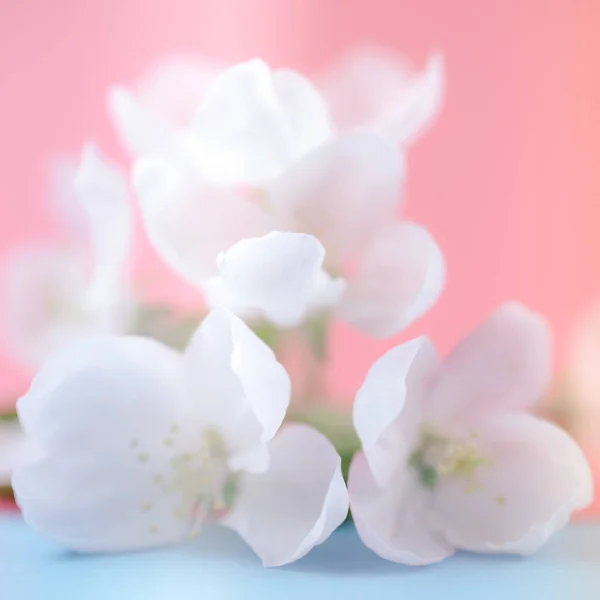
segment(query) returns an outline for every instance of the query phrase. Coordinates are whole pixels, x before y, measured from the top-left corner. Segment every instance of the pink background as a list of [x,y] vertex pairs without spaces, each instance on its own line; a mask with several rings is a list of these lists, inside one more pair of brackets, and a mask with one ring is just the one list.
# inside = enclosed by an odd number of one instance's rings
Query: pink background
[[[445,52],[449,84],[444,112],[433,130],[413,148],[409,156],[408,215],[429,226],[447,255],[448,289],[435,309],[401,337],[428,332],[445,350],[499,302],[515,297],[547,315],[555,328],[561,361],[570,326],[600,292],[597,224],[600,220],[600,55],[596,38],[600,27],[600,4],[594,0],[303,0],[105,0],[98,2],[78,0],[5,0],[0,3],[0,159],[2,183],[0,206],[0,255],[25,240],[53,235],[46,203],[46,163],[54,151],[77,151],[84,140],[94,137],[114,158],[122,158],[105,115],[104,91],[111,82],[131,82],[150,62],[169,52],[198,52],[221,61],[235,61],[258,55],[277,65],[288,65],[315,71],[357,42],[370,41],[402,51],[421,65],[431,49]],[[340,326],[335,335],[332,378],[337,393],[351,395],[374,358],[393,342],[368,341]],[[20,392],[27,378],[7,357],[0,364],[0,393]]]

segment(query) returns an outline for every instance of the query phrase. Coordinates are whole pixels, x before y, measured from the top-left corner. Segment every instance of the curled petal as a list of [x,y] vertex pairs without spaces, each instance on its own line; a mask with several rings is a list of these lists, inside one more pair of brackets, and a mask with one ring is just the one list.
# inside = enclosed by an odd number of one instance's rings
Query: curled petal
[[555,426],[526,414],[509,414],[492,418],[478,428],[480,452],[490,460],[479,467],[474,481],[469,484],[460,478],[441,478],[434,494],[432,526],[442,533],[448,541],[457,547],[478,552],[494,552],[528,554],[535,552],[554,534],[566,525],[573,511],[588,506],[592,499],[592,475],[581,450],[567,434]]
[[197,451],[200,422],[196,421],[183,385],[180,355],[150,339],[108,336],[90,339],[51,358],[34,379],[29,391],[17,404],[19,418],[28,439],[39,448],[40,456],[34,461],[15,470],[12,481],[18,503],[25,519],[32,527],[65,546],[80,551],[117,551],[162,545],[183,540],[189,530],[189,514],[179,514],[178,509],[187,503],[186,486],[180,482],[173,458]]
[[192,129],[197,138],[196,157],[205,177],[220,184],[262,185],[274,179],[292,162],[330,136],[330,127],[325,106],[318,93],[309,82],[297,74],[287,71],[271,73],[268,66],[260,60],[253,60],[227,69],[215,78],[193,120]]
[[218,255],[242,238],[260,235],[268,230],[268,218],[260,206],[230,190],[216,188],[194,177],[176,162],[160,157],[147,157],[136,162],[133,173],[133,182],[139,201],[146,231],[153,246],[165,261],[186,280],[199,287],[210,277],[216,274],[216,260]]
[[427,338],[422,337],[398,346],[390,350],[374,363],[356,396],[353,409],[353,422],[371,471],[380,485],[385,486],[396,470],[407,463],[409,454],[419,430],[422,414],[426,407],[428,387],[429,382],[439,366],[439,360],[433,347]]
[[427,491],[420,489],[407,469],[400,469],[389,486],[382,488],[378,485],[363,453],[358,453],[353,459],[350,469],[348,483],[352,516],[359,535],[366,546],[385,559],[408,565],[424,565],[440,561],[454,554],[454,548],[439,535],[430,531],[428,522],[430,498]]
[[123,175],[112,165],[105,160],[94,145],[89,144],[84,147],[79,167],[74,182],[75,191],[88,220],[93,251],[93,263],[92,276],[87,293],[86,305],[89,310],[110,313],[123,304],[122,293],[124,286],[121,277],[129,262],[132,233],[132,217],[127,188]]
[[341,461],[333,446],[324,436],[308,426],[296,424],[285,426],[269,445],[271,457],[269,469],[259,475],[247,474],[241,481],[239,495],[230,514],[223,520],[223,524],[239,533],[259,556],[265,566],[279,566],[297,560],[306,554],[315,546],[325,541],[334,530],[345,520],[348,510],[348,497],[341,471]]
[[296,326],[306,315],[310,307],[320,301],[325,305],[328,300],[328,287],[334,285],[322,269],[325,253],[323,246],[316,238],[307,234],[272,232],[263,237],[241,240],[219,258],[219,271],[229,302],[247,313],[258,313],[276,325],[282,327]]
[[373,48],[363,48],[349,55],[339,64],[334,66],[324,79],[322,87],[335,121],[341,129],[358,126],[367,127],[388,135],[401,144],[411,143],[422,134],[438,115],[443,101],[444,83],[444,70],[443,57],[438,54],[431,55],[423,71],[416,71],[401,57]]
[[396,334],[430,309],[438,299],[443,289],[445,277],[445,265],[442,253],[429,233],[423,228],[410,222],[400,222],[387,228],[377,237],[361,259],[355,273],[348,280],[348,286],[339,308],[339,316],[368,335],[383,338]]
[[359,256],[366,246],[392,218],[399,199],[403,168],[401,156],[391,144],[378,136],[365,133],[349,133],[341,135],[322,145],[292,166],[272,188],[271,201],[284,229],[312,234],[322,242],[327,251],[327,263],[339,269],[345,259]]
[[152,154],[166,152],[177,146],[178,130],[158,113],[152,110],[141,101],[128,89],[118,86],[114,86],[109,90],[107,99],[109,116],[122,144],[133,158],[148,154]]
[[[230,464],[233,469],[265,470],[268,457],[265,444],[275,435],[283,420],[290,400],[290,380],[284,368],[277,360],[272,350],[253,333],[244,322],[228,311],[215,308],[204,320],[194,335],[185,353],[186,376],[192,395],[198,402],[196,409],[201,415],[200,419],[208,426],[212,426],[224,433],[232,453]],[[200,401],[210,397],[212,402]]]
[[498,309],[462,341],[451,353],[445,361],[444,369],[433,393],[439,418],[451,418],[459,421],[465,417],[476,418],[479,413],[525,409],[540,399],[551,376],[552,361],[551,352],[551,335],[548,325],[542,318],[518,303],[508,303]]

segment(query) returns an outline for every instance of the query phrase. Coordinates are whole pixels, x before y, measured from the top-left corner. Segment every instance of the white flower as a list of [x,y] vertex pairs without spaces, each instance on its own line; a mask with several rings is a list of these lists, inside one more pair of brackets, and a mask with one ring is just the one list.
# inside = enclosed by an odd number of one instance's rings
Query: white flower
[[259,316],[282,328],[297,326],[313,312],[333,309],[342,297],[346,284],[343,278],[332,279],[323,268],[325,251],[321,243],[309,234],[272,232],[263,237],[242,240],[220,255],[218,260],[219,276],[208,280],[206,287],[208,304],[225,307],[249,318]]
[[[118,331],[123,329],[128,301],[127,290],[121,279],[130,249],[131,229],[131,217],[125,180],[119,172],[102,158],[94,146],[89,145],[84,148],[79,166],[75,172],[62,164],[57,177],[60,187],[59,193],[54,194],[54,207],[67,232],[69,244],[33,244],[13,251],[7,258],[5,277],[5,300],[3,325],[6,342],[12,354],[25,364],[36,367],[56,349],[74,342],[84,336],[101,331]],[[85,260],[91,253],[91,260]]]
[[215,310],[203,321],[183,355],[155,341],[143,338],[106,336],[87,340],[50,360],[34,379],[29,393],[18,401],[18,414],[26,434],[39,445],[44,455],[36,462],[16,470],[12,479],[16,498],[28,524],[67,547],[86,552],[119,551],[177,543],[196,535],[205,521],[211,518],[238,532],[268,566],[280,565],[300,558],[314,546],[324,541],[347,516],[348,501],[338,456],[328,439],[306,425],[281,425],[289,403],[290,387],[289,377],[270,349],[239,319],[227,311]]
[[374,364],[355,400],[354,422],[364,450],[355,456],[350,469],[349,488],[352,514],[358,531],[365,544],[387,560],[418,565],[440,561],[459,549],[481,552],[529,554],[540,548],[554,533],[566,525],[572,512],[592,502],[592,476],[581,450],[564,431],[525,412],[541,395],[550,377],[551,365],[549,331],[542,320],[518,304],[504,305],[470,335],[442,363],[428,339],[422,337],[392,349]]
[[[430,56],[423,72],[415,71],[405,58],[390,51],[367,46],[354,49],[325,71],[315,76],[314,81],[325,97],[329,111],[337,128],[341,130],[357,127],[368,128],[385,134],[403,145],[411,142],[418,137],[437,116],[443,100],[444,77],[442,56],[435,54]],[[196,109],[204,98],[211,83],[223,67],[200,57],[174,55],[163,60],[144,73],[131,89],[121,86],[113,86],[108,93],[109,114],[122,143],[134,157],[150,153],[164,152],[167,146],[177,145],[177,137],[191,122]]]
[[219,70],[216,66],[197,58],[186,56],[174,56],[159,63],[143,75],[132,90],[122,86],[112,86],[108,93],[108,104],[109,114],[122,144],[132,156],[164,151],[177,143],[177,139],[184,127],[188,126],[194,113],[204,96],[208,85]]
[[444,268],[442,256],[431,236],[421,226],[395,220],[403,170],[401,158],[394,144],[374,133],[354,132],[331,137],[325,107],[313,86],[292,71],[270,72],[266,64],[253,60],[223,72],[215,81],[196,115],[184,149],[136,161],[133,177],[147,233],[156,250],[179,274],[203,290],[215,273],[216,256],[242,239],[259,237],[273,230],[313,234],[326,249],[325,270],[330,278],[345,277],[348,284],[339,302],[338,315],[370,335],[384,337],[396,333],[434,304],[443,286]]
[[444,81],[444,67],[442,55],[431,54],[423,71],[416,71],[405,58],[388,51],[369,46],[356,48],[336,64],[320,79],[320,85],[337,127],[342,130],[354,127],[364,127],[384,134],[404,146],[413,142],[424,132],[437,116],[443,103]]

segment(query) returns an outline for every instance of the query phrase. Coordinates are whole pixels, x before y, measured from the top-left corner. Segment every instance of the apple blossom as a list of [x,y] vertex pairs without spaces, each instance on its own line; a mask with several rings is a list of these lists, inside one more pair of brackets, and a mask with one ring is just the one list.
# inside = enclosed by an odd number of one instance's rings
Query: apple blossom
[[[442,56],[431,54],[423,71],[415,70],[405,58],[391,51],[371,46],[361,46],[352,50],[314,77],[315,83],[324,96],[330,113],[337,129],[342,130],[358,127],[371,129],[387,135],[404,146],[416,139],[436,117],[442,105],[444,82]],[[108,96],[109,115],[122,143],[132,156],[164,151],[191,122],[196,108],[200,105],[213,79],[223,70],[223,66],[198,56],[174,55],[165,58],[144,72],[131,88],[120,85],[111,86]]]
[[384,337],[394,334],[431,307],[443,288],[444,262],[432,237],[421,226],[395,219],[404,167],[396,145],[378,135],[366,132],[351,132],[333,136],[324,103],[310,83],[291,71],[270,72],[265,64],[257,60],[230,68],[217,77],[196,114],[185,145],[177,151],[142,158],[134,165],[133,180],[147,233],[158,253],[181,275],[206,293],[207,281],[216,275],[215,259],[220,253],[244,238],[258,238],[274,230],[312,234],[326,249],[324,269],[329,278],[346,277],[348,283],[339,301],[338,315],[370,335]]
[[88,144],[83,151],[80,164],[75,172],[63,164],[56,176],[60,187],[53,200],[54,208],[70,239],[67,244],[33,244],[12,250],[5,263],[5,296],[3,326],[7,345],[13,356],[30,366],[37,367],[56,349],[99,331],[121,331],[125,325],[128,299],[127,288],[121,278],[129,254],[131,235],[131,217],[125,180],[117,169],[105,161],[94,146]]
[[536,551],[557,531],[566,525],[573,511],[587,506],[592,500],[592,477],[587,463],[577,444],[561,429],[526,412],[542,394],[551,374],[550,335],[544,322],[519,304],[506,304],[476,329],[442,362],[427,338],[419,338],[391,349],[373,365],[354,403],[354,424],[364,450],[354,457],[348,476],[352,516],[363,542],[384,559],[417,566],[442,560],[460,549],[479,552],[528,554]]
[[365,46],[356,48],[345,56],[319,79],[320,87],[324,95],[337,128],[343,130],[355,127],[366,128],[386,135],[403,146],[409,145],[424,133],[437,116],[443,103],[444,83],[444,68],[443,57],[436,53],[430,55],[423,71],[418,71],[403,57],[392,52],[374,47]]
[[269,567],[294,561],[325,540],[347,516],[348,500],[337,453],[327,438],[306,425],[290,424],[280,428],[290,400],[289,376],[266,345],[244,323],[228,311],[218,309],[210,313],[196,331],[187,349],[181,354],[149,338],[108,336],[89,338],[50,359],[35,378],[28,393],[17,402],[18,415],[27,436],[40,448],[40,458],[15,470],[12,484],[26,523],[68,548],[86,552],[134,550],[182,542],[196,535],[207,520],[215,520],[239,533]]

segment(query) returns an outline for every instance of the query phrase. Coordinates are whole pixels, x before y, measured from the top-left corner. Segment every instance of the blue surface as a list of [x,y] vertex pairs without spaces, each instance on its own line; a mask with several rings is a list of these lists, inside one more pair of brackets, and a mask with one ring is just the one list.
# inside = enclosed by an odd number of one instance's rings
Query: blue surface
[[122,555],[84,556],[65,551],[44,540],[27,528],[17,516],[0,516],[0,600],[253,600],[339,599],[400,600],[521,600],[600,600],[600,524],[572,526],[560,534],[535,557],[489,557],[460,554],[440,564],[424,568],[407,568],[380,559],[362,546],[352,526],[344,526],[325,543],[299,562],[280,569],[263,569],[249,549],[232,533],[221,530],[208,530],[198,543],[168,550]]

